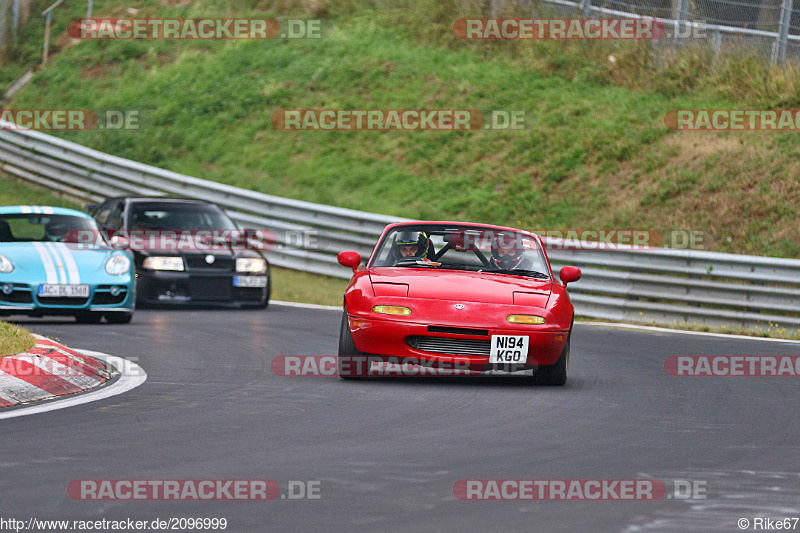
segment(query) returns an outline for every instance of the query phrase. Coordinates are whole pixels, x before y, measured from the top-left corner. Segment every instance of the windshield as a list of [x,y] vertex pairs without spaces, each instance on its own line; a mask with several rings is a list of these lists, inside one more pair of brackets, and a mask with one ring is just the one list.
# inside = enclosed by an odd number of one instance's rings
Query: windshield
[[159,203],[133,204],[131,208],[130,221],[130,229],[135,230],[235,230],[236,226],[225,213],[215,205],[188,203],[184,204],[163,202]]
[[421,224],[398,226],[385,234],[371,259],[369,267],[408,267],[489,272],[529,276],[544,279],[550,278],[546,260],[537,240],[529,235],[519,232],[463,225],[451,226]]
[[98,229],[93,219],[70,215],[10,214],[0,215],[0,242],[59,242],[82,243],[88,242],[95,244],[104,245],[104,242],[97,242]]

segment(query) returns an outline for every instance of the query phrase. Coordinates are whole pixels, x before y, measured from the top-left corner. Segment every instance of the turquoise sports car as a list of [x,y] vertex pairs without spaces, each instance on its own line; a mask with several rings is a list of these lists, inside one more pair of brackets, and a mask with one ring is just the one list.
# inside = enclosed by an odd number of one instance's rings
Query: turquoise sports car
[[81,212],[65,208],[42,206],[2,206],[0,210],[0,315],[25,314],[33,316],[56,315],[73,315],[80,323],[98,323],[104,317],[108,323],[126,323],[131,321],[135,305],[135,274],[131,253],[121,245],[109,243],[97,227],[93,218]]

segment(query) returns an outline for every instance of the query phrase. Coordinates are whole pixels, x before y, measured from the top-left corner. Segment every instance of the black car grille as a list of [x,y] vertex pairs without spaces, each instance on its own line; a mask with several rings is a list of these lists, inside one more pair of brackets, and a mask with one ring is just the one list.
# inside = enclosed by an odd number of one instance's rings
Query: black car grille
[[443,333],[463,335],[484,336],[484,337],[489,335],[489,331],[484,329],[478,329],[454,327],[438,326],[428,326],[427,331],[433,333]]
[[117,295],[112,295],[110,291],[112,286],[99,286],[96,290],[92,302],[93,305],[111,305],[120,303],[124,301],[127,295],[127,289],[121,288]]
[[472,355],[489,356],[491,347],[491,341],[487,340],[478,340],[424,336],[411,336],[407,338],[407,342],[412,348],[423,351],[456,355]]
[[39,302],[41,305],[72,306],[83,306],[90,300],[85,297],[78,298],[72,297],[39,297]]
[[190,278],[189,283],[189,292],[190,296],[193,301],[223,301],[231,299],[232,280],[227,277],[217,278],[219,277],[200,277],[198,278]]
[[18,285],[13,285],[14,289],[10,294],[6,294],[0,291],[0,302],[5,303],[23,303],[28,304],[33,303],[31,291],[28,289]]
[[234,259],[229,257],[216,257],[215,261],[210,264],[205,261],[205,255],[199,256],[186,256],[185,259],[188,270],[211,270],[209,269],[232,271],[234,266]]

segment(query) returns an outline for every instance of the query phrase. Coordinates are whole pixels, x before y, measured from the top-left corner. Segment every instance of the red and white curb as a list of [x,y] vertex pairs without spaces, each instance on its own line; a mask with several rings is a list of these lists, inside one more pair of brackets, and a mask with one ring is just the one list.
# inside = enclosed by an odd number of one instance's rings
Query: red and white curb
[[0,408],[14,406],[76,393],[95,388],[105,383],[117,374],[115,368],[92,356],[80,353],[54,341],[35,334],[36,346],[23,353],[0,358]]

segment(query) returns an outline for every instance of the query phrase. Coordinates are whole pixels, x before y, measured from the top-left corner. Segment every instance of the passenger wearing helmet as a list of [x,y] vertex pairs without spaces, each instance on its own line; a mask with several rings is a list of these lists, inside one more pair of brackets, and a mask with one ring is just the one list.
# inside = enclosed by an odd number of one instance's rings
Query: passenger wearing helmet
[[427,257],[430,240],[424,232],[416,231],[401,231],[395,236],[391,251],[391,257],[394,263],[402,260],[413,259],[427,261]]
[[496,233],[492,239],[491,257],[490,261],[491,267],[504,270],[528,270],[532,269],[532,261],[525,257],[521,238],[513,233]]
[[67,224],[64,221],[54,220],[47,223],[44,228],[45,232],[44,240],[55,242],[63,242],[66,235],[69,229]]

